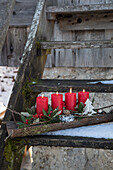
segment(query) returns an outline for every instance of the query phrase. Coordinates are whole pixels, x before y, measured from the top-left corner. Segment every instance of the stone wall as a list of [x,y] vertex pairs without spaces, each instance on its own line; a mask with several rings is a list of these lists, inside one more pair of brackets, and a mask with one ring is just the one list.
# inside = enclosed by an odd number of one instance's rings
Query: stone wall
[[105,150],[99,149],[101,150],[93,149],[78,148],[64,147],[53,147],[39,146],[37,147],[33,147],[33,162],[34,160],[32,167],[33,167],[32,170],[112,170],[113,168],[113,151]]
[[[108,150],[96,149],[80,148],[60,147],[53,147],[39,146],[35,146],[37,147],[33,147],[33,159],[32,170],[112,170],[113,168],[113,151]],[[68,79],[113,79],[113,69],[103,68],[105,69],[93,68],[67,68],[63,67],[65,68],[46,68],[44,72],[43,78],[48,78],[55,79],[53,78]],[[113,100],[113,94],[103,94],[101,93],[95,94],[94,93],[90,95],[90,97],[95,99],[94,106],[95,108],[100,107],[106,106],[112,104]]]

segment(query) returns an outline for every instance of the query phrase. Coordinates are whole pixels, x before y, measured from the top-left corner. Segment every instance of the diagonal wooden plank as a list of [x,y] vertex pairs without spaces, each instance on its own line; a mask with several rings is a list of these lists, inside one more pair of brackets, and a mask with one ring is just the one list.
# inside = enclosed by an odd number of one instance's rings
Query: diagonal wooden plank
[[112,122],[113,120],[113,114],[111,113],[109,114],[97,115],[95,116],[84,118],[80,120],[75,119],[74,121],[70,122],[64,122],[44,124],[31,126],[23,128],[17,128],[14,122],[11,121],[7,122],[7,130],[9,135],[13,138],[18,137],[33,136],[38,134],[38,135],[43,133],[50,132],[54,131],[67,129],[79,127],[93,125],[109,122]]

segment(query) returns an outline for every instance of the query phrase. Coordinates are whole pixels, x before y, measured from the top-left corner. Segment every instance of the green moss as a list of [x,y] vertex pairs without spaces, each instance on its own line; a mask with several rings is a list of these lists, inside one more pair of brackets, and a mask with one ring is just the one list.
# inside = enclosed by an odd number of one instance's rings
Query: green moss
[[37,41],[36,44],[36,48],[39,49],[41,48],[41,45],[39,41]]
[[[33,83],[31,82],[34,82],[34,80],[31,80],[27,79],[22,89],[22,93],[24,100],[24,108],[27,109],[25,108],[33,106],[36,100],[37,94],[32,93],[32,88],[29,86]],[[37,82],[36,79],[35,82]]]
[[18,170],[20,168],[24,152],[25,148],[25,146],[23,142],[24,141],[22,141],[18,139],[19,140],[15,139],[17,140],[13,139],[14,140],[10,139],[6,142],[6,143],[4,151],[5,163],[4,165],[6,170],[13,170],[17,169]]
[[47,49],[46,53],[48,54],[46,55],[51,54],[51,49]]

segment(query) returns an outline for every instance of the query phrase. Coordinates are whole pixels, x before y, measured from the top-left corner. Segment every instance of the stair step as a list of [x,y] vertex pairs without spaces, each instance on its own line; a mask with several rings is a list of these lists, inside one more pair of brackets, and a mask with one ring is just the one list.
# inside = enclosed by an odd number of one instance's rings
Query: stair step
[[113,42],[112,40],[108,41],[110,40],[106,41],[102,41],[96,40],[98,41],[94,40],[96,41],[82,41],[68,42],[64,41],[66,42],[61,41],[51,42],[53,41],[47,42],[42,42],[40,43],[41,49],[68,49],[83,48],[113,48]]
[[59,7],[55,6],[51,6],[47,7],[46,11],[47,13],[56,14],[63,14],[78,13],[83,13],[98,12],[112,12],[113,10],[113,4],[95,4],[93,5],[85,5],[69,6]]
[[32,85],[30,85],[31,88],[33,93],[44,92],[57,92],[55,91],[64,92],[69,92],[69,89],[71,88],[74,89],[72,90],[76,92],[78,91],[82,91],[84,89],[87,91],[91,92],[95,92],[99,93],[97,92],[113,93],[113,80],[62,80],[56,79],[58,80],[54,79],[42,79],[37,82],[32,82]]

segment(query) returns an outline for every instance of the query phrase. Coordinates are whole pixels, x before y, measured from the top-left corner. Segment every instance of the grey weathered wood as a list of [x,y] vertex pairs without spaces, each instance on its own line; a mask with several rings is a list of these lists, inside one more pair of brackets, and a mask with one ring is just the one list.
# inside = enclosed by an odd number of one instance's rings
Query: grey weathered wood
[[55,42],[50,41],[52,42],[42,42],[40,43],[41,47],[41,49],[68,49],[83,48],[113,48],[113,42],[112,40],[110,41],[88,41],[80,42],[82,41],[70,42],[59,42],[61,41]]
[[10,27],[14,26],[12,27],[17,27],[17,26],[19,27],[30,26],[32,22],[33,17],[36,9],[37,1],[38,0],[33,0],[31,1],[27,0],[23,1],[25,0],[18,1],[16,0],[15,6],[13,10],[13,14],[11,19],[10,26]]
[[[16,0],[6,0],[8,1],[5,0],[3,1],[1,1],[0,4],[0,52],[1,52],[3,44],[4,44],[5,39],[8,29],[11,16],[15,1]],[[2,6],[3,4],[3,8],[1,8]]]
[[44,133],[47,132],[55,131],[59,130],[63,130],[66,129],[79,127],[84,126],[93,125],[97,124],[110,122],[113,121],[113,115],[112,113],[110,114],[96,115],[96,116],[84,118],[80,120],[75,119],[74,121],[70,122],[62,122],[50,124],[51,123],[47,124],[38,125],[22,128],[18,128],[16,127],[15,122],[10,122],[12,121],[7,122],[7,129],[8,133],[12,138],[19,137],[31,136]]
[[58,80],[48,79],[50,80],[46,79],[41,79],[43,80],[38,80],[34,85],[34,81],[32,85],[30,85],[31,91],[34,93],[43,92],[41,91],[46,92],[57,92],[55,91],[64,92],[69,92],[69,89],[72,88],[74,92],[81,91],[84,89],[87,91],[91,92],[95,92],[100,93],[100,92],[104,93],[102,92],[109,93],[113,93],[113,80]]
[[113,2],[112,0],[51,0],[53,1],[49,0],[48,1],[48,5],[52,6],[53,4],[53,6],[56,5],[60,7],[62,6],[63,7],[67,5],[86,5],[97,4],[95,5],[100,4],[108,4]]
[[109,12],[107,11],[112,12],[113,10],[113,4],[96,4],[98,5],[94,4],[96,5],[82,5],[78,6],[80,5],[74,6],[66,6],[59,8],[61,7],[53,6],[49,6],[47,9],[47,13],[57,13],[55,14],[64,13],[81,13],[88,12],[86,13],[90,12],[88,13],[93,12]]
[[60,24],[60,29],[64,31],[76,30],[80,31],[81,29],[82,31],[89,30],[93,30],[91,31],[98,30],[109,30],[113,29],[113,13],[108,14],[107,12],[107,14],[103,13],[99,14],[97,13],[95,14],[90,15],[86,14],[78,14],[69,19],[65,19],[67,18],[65,17],[60,20],[59,26]]
[[6,40],[5,38],[5,43],[2,50],[1,59],[1,65],[4,66],[14,66],[16,67],[20,66],[20,63],[24,49],[25,44],[27,40],[27,37],[29,32],[29,28],[18,28],[12,27],[12,28],[10,27],[7,33]]

